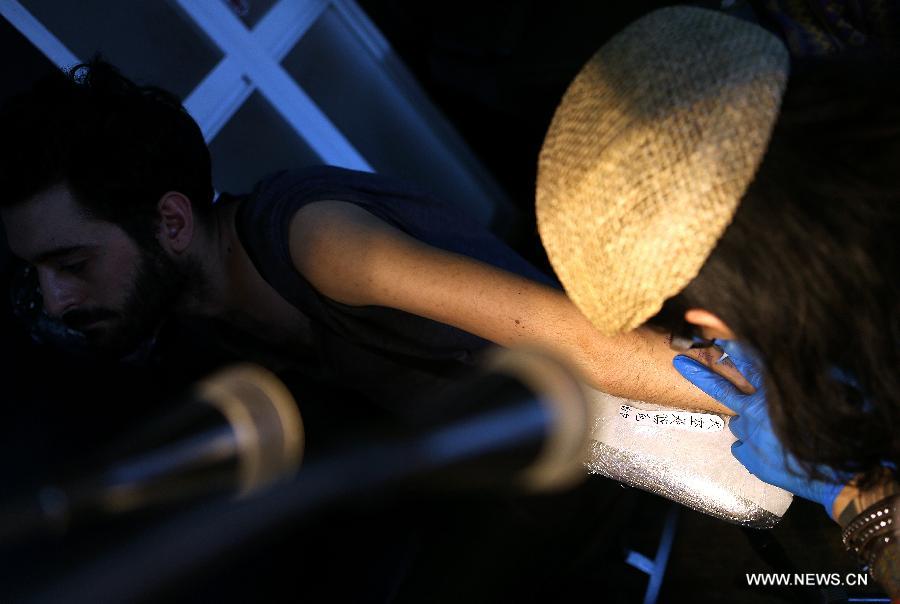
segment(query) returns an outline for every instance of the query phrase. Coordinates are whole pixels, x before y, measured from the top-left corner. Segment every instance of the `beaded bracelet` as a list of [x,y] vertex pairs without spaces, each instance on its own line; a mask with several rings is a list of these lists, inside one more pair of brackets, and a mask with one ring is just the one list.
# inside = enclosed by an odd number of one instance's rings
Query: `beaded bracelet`
[[896,538],[894,519],[900,511],[900,495],[892,495],[874,504],[853,519],[842,532],[842,540],[846,548],[857,556],[860,561],[868,568],[870,574],[877,580],[873,572],[873,566],[881,552],[893,542]]

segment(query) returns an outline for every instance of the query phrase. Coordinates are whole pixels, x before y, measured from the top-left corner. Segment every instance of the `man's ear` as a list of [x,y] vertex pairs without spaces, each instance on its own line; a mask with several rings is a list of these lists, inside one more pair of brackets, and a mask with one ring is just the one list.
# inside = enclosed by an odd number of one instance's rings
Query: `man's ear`
[[159,221],[159,229],[157,236],[160,243],[165,250],[175,255],[183,253],[189,246],[193,239],[195,225],[192,205],[189,199],[184,195],[178,192],[171,191],[164,194],[158,203]]
[[723,339],[732,340],[737,338],[729,326],[716,315],[704,309],[696,308],[685,311],[685,321],[699,327],[703,337],[709,339]]

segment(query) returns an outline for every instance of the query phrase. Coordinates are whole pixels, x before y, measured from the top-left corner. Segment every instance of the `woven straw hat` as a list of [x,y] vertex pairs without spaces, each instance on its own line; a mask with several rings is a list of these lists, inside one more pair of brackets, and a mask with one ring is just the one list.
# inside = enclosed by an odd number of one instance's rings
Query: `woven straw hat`
[[665,300],[682,290],[696,276],[730,221],[765,152],[786,84],[789,64],[788,52],[776,37],[753,24],[709,10],[675,6],[651,12],[615,36],[592,57],[572,82],[555,114],[540,152],[536,197],[538,229],[552,265],[571,299],[602,333],[609,335],[634,329],[658,312]]

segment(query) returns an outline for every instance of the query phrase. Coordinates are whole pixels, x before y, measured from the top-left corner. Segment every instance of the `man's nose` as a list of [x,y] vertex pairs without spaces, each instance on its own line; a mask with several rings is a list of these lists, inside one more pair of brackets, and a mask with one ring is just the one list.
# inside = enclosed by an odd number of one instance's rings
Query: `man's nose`
[[76,307],[81,303],[83,295],[80,288],[72,279],[53,271],[39,271],[39,282],[43,299],[44,308],[48,315],[55,318],[60,318],[68,311]]

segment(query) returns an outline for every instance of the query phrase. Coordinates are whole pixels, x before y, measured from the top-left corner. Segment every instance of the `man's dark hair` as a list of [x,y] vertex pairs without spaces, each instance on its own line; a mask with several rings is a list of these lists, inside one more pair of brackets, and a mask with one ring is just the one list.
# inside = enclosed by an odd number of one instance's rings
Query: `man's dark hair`
[[19,203],[56,184],[68,185],[88,215],[118,224],[140,243],[145,244],[154,236],[157,215],[156,204],[166,191],[178,191],[190,199],[195,212],[202,218],[211,208],[213,196],[209,153],[199,128],[174,95],[153,86],[139,86],[125,78],[110,64],[98,58],[64,71],[55,71],[42,78],[28,91],[8,99],[0,108],[0,130],[4,134],[0,154],[0,204],[6,206]]
[[816,462],[853,472],[876,468],[884,461],[900,461],[900,229],[900,71],[897,65],[865,65],[857,59],[832,60],[794,67],[767,153],[732,222],[695,279],[680,294],[668,300],[651,324],[677,330],[687,308],[704,308],[718,315],[738,336],[758,351],[764,361],[766,391],[773,427],[789,449],[810,468]]

